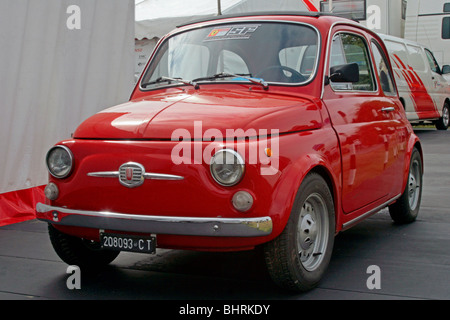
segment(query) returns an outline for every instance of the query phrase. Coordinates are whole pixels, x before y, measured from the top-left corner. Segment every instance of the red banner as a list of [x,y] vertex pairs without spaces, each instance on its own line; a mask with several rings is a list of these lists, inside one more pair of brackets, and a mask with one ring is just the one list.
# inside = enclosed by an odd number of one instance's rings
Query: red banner
[[0,194],[0,226],[21,222],[28,220],[35,219],[35,207],[38,202],[45,202],[44,189],[45,186],[41,186],[37,187]]

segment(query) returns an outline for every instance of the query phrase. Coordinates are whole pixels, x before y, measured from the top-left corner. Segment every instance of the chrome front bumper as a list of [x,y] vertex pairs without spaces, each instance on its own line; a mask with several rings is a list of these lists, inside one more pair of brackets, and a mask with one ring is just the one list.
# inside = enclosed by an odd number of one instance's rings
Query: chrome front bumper
[[271,234],[273,225],[270,217],[246,218],[201,218],[158,216],[127,214],[108,212],[88,211],[76,210],[59,207],[55,207],[38,203],[36,209],[38,219],[52,224],[59,225],[131,232],[158,234],[223,237],[251,237],[266,236]]

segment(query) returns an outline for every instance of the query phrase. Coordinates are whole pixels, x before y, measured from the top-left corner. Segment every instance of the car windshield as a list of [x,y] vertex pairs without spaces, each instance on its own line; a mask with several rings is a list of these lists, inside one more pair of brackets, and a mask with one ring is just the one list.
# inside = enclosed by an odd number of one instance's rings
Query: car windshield
[[297,23],[267,22],[221,24],[195,29],[177,34],[164,41],[149,66],[140,84],[143,89],[153,89],[170,85],[192,85],[197,88],[198,84],[221,81],[228,82],[233,81],[258,83],[266,87],[268,83],[294,84],[299,85],[307,83],[313,78],[316,71],[319,47],[319,34],[312,26]]

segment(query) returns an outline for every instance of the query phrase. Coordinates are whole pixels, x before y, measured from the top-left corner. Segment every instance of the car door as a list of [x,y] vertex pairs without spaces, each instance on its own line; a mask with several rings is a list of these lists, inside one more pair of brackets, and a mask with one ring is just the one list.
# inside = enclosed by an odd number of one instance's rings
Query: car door
[[389,197],[392,189],[391,185],[396,176],[392,167],[392,145],[395,141],[389,141],[394,129],[390,126],[394,119],[393,111],[398,108],[392,100],[385,97],[380,89],[375,75],[368,43],[363,31],[356,28],[340,26],[335,28],[333,37],[329,46],[329,64],[328,69],[334,66],[349,63],[357,63],[359,67],[359,81],[355,83],[330,83],[324,87],[323,100],[328,109],[333,127],[337,134],[340,143],[342,159],[342,205],[345,213],[350,213],[361,208],[382,203]]
[[431,94],[430,89],[432,86],[432,81],[427,63],[421,47],[413,44],[408,43],[406,44],[408,55],[408,64],[406,68],[405,75],[411,90],[414,99],[416,111],[421,119],[425,119],[429,117],[434,117],[433,112],[436,110],[434,101]]
[[389,185],[391,187],[389,193],[391,198],[398,195],[402,192],[402,172],[405,162],[408,132],[408,121],[402,105],[399,99],[394,81],[394,75],[392,70],[389,66],[388,54],[384,52],[383,47],[379,41],[373,38],[371,41],[371,48],[375,73],[379,86],[379,92],[380,106],[382,106],[384,121],[384,134],[387,140],[386,149],[386,154],[384,166],[385,173],[387,177],[391,177]]
[[436,106],[436,111],[440,113],[441,112],[447,97],[447,88],[448,84],[444,77],[441,74],[440,68],[431,51],[424,49],[427,61],[431,70],[431,74],[429,74],[431,84],[429,88],[429,92]]
[[415,120],[431,118],[435,116],[435,104],[428,91],[428,89],[431,85],[427,63],[421,47],[403,40],[390,37],[384,40],[389,52],[393,68],[397,77],[397,84],[400,96],[404,101],[407,114],[410,120]]

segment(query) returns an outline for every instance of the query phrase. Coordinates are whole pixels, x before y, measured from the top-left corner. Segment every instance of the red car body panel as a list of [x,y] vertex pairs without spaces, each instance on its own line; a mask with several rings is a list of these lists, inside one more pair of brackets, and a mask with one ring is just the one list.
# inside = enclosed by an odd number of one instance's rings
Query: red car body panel
[[[269,216],[273,223],[272,233],[258,237],[213,237],[158,234],[158,247],[204,250],[244,250],[274,239],[282,232],[289,218],[296,194],[305,176],[313,170],[319,173],[327,180],[334,198],[337,233],[394,201],[404,191],[408,177],[409,161],[413,147],[420,145],[402,109],[398,96],[386,96],[379,90],[370,93],[338,92],[323,84],[328,68],[328,48],[332,34],[340,30],[358,33],[367,39],[382,42],[374,33],[345,20],[334,17],[311,17],[278,15],[226,19],[222,21],[290,21],[311,24],[317,29],[321,37],[321,46],[317,73],[310,83],[302,86],[271,85],[268,91],[255,84],[201,84],[198,90],[188,86],[145,91],[136,86],[129,102],[103,111],[86,120],[75,132],[73,138],[59,143],[70,148],[74,157],[73,173],[66,179],[48,178],[59,187],[59,198],[46,201],[48,205],[71,209],[171,217],[243,217],[247,218]],[[243,146],[246,151],[268,137],[261,133],[271,134],[271,129],[277,129],[279,157],[278,170],[274,175],[260,175],[261,164],[246,164],[245,174],[238,185],[224,188],[216,183],[210,173],[209,163],[191,164],[175,164],[171,158],[174,147],[186,142],[192,152],[190,160],[195,161],[195,148],[202,152],[207,148],[220,147],[220,143],[205,139],[207,129],[216,129],[225,137],[228,129],[242,129],[231,143],[237,149]],[[138,188],[131,189],[121,186],[116,179],[92,177],[87,173],[118,170],[121,165],[131,161],[141,163],[147,171],[183,176],[181,181],[147,181]],[[254,206],[246,213],[238,212],[230,202],[234,193],[240,190],[248,191],[254,198]],[[54,226],[67,234],[98,241],[99,229],[59,225]],[[38,213],[38,218],[52,222],[51,212]],[[181,128],[189,139],[185,140],[173,133]],[[381,106],[393,107],[395,111],[387,114],[380,111]],[[196,130],[195,121],[202,121],[202,130]],[[195,28],[208,24],[204,22],[183,28]],[[69,214],[60,213],[60,221]]]
[[201,121],[203,130],[214,129],[220,130],[224,138],[227,134],[226,130],[230,128],[230,123],[233,123],[233,128],[240,128],[244,133],[249,129],[253,129],[257,132],[274,126],[274,116],[277,120],[276,127],[280,133],[295,132],[320,128],[322,120],[317,106],[308,98],[289,95],[273,95],[269,93],[250,92],[246,90],[220,89],[212,90],[206,86],[201,91],[189,90],[185,92],[168,95],[160,94],[141,99],[137,99],[119,106],[108,109],[97,114],[88,119],[78,127],[74,134],[74,139],[161,139],[171,139],[175,129],[186,129],[192,139],[202,139],[204,132],[194,130],[194,121]]
[[[159,141],[138,141],[72,140],[61,143],[70,148],[75,156],[74,162],[77,173],[61,182],[51,176],[50,181],[58,184],[61,196],[51,205],[83,210],[97,210],[138,214],[173,216],[206,217],[235,217],[244,215],[235,210],[231,204],[232,195],[238,190],[248,190],[255,198],[255,205],[249,212],[245,213],[245,217],[255,217],[268,215],[273,219],[275,228],[269,237],[230,239],[218,239],[210,238],[199,247],[207,246],[212,248],[229,247],[250,247],[266,242],[280,234],[286,224],[296,192],[304,176],[317,165],[323,166],[335,181],[339,180],[340,171],[339,154],[339,147],[336,142],[334,131],[330,128],[326,130],[312,130],[285,135],[280,138],[280,150],[290,150],[280,158],[279,173],[272,176],[260,175],[258,166],[249,166],[241,183],[237,186],[225,189],[217,185],[210,175],[208,164],[192,165],[174,165],[171,160],[171,151],[177,142]],[[115,170],[122,164],[131,160],[141,163],[149,170],[156,172],[165,172],[186,177],[183,181],[152,181],[136,189],[118,188],[116,179],[101,179],[87,176],[88,172]],[[83,238],[98,240],[98,231],[83,231]],[[193,237],[187,237],[181,243],[193,248],[198,240]],[[163,237],[159,234],[158,245],[167,247],[165,237],[171,242],[179,240],[171,240],[171,236]],[[66,233],[80,236],[80,230],[74,231],[70,228],[62,228]],[[302,149],[288,148],[295,143],[302,144]],[[324,131],[328,131],[329,138],[323,141]],[[202,150],[211,143],[202,142]],[[302,159],[294,163],[289,159]],[[243,143],[256,143],[256,141],[244,142]]]

